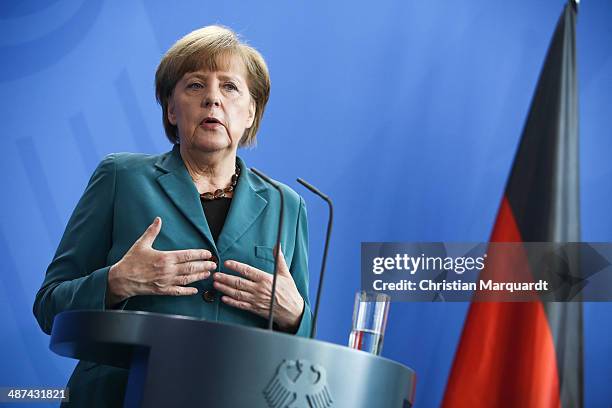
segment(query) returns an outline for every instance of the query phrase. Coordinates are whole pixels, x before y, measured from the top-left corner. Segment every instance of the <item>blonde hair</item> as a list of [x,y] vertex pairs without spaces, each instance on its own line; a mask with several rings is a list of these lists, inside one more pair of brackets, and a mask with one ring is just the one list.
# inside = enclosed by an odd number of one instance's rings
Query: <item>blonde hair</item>
[[170,123],[168,117],[168,107],[169,99],[177,82],[187,73],[203,69],[214,71],[225,68],[230,56],[239,56],[245,65],[247,75],[247,82],[251,97],[255,104],[255,116],[252,126],[245,130],[238,146],[248,146],[256,143],[256,136],[270,93],[270,81],[268,68],[261,54],[255,49],[240,40],[237,34],[228,28],[216,25],[211,25],[191,32],[179,40],[166,52],[157,69],[155,77],[156,93],[156,98],[163,110],[163,124],[167,138],[174,144],[179,142],[178,128]]

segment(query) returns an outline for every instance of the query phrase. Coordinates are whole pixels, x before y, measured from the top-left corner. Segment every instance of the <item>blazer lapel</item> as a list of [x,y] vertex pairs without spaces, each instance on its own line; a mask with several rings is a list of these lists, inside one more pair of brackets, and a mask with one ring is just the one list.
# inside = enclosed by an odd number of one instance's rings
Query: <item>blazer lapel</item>
[[219,237],[217,246],[220,255],[227,250],[243,235],[262,213],[268,202],[264,197],[265,193],[269,189],[263,181],[262,181],[247,168],[242,160],[238,158],[238,164],[241,170],[240,178],[236,188],[228,214]]
[[161,187],[175,205],[209,243],[213,249],[216,247],[208,225],[205,219],[198,192],[184,164],[180,155],[179,145],[176,144],[172,151],[160,158],[155,166],[165,172],[156,179]]

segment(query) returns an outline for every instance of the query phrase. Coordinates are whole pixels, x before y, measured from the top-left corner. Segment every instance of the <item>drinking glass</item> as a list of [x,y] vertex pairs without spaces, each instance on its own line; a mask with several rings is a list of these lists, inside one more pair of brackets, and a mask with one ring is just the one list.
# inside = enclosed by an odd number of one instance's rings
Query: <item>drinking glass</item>
[[356,349],[361,350],[377,355],[381,353],[389,308],[390,300],[388,295],[364,291],[356,292],[352,328],[349,340],[349,347]]

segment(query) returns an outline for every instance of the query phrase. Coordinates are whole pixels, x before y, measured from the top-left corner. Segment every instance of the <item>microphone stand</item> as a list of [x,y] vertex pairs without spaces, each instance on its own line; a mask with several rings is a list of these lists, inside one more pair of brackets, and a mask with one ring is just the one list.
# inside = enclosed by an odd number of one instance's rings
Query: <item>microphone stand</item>
[[328,251],[332,228],[333,220],[333,203],[329,197],[301,178],[298,178],[297,181],[322,199],[327,202],[329,211],[325,243],[320,273],[319,282],[317,290],[317,294],[313,318],[310,336],[310,338],[314,338],[316,331],[316,327],[319,309],[323,283]]
[[280,247],[281,235],[283,222],[284,204],[284,196],[280,186],[269,178],[269,177],[258,170],[252,167],[251,171],[260,177],[275,188],[280,193],[280,206],[279,223],[276,242],[276,254],[274,264],[274,270],[269,313],[268,322],[268,329],[273,331],[273,312],[275,304],[275,296],[279,262],[281,254]]

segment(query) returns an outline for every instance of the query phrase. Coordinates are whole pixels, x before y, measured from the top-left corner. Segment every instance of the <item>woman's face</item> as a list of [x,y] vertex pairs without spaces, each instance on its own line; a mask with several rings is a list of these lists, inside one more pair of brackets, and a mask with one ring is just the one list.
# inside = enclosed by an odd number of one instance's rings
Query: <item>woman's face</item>
[[224,70],[214,71],[201,70],[187,73],[176,83],[168,104],[168,118],[171,124],[177,126],[180,142],[183,147],[204,152],[236,151],[240,140],[246,129],[252,126],[255,114],[255,104],[250,95],[247,83],[246,68],[239,56],[228,56],[226,62]]

